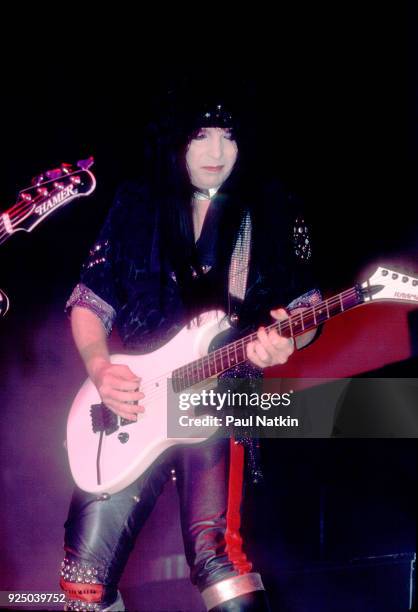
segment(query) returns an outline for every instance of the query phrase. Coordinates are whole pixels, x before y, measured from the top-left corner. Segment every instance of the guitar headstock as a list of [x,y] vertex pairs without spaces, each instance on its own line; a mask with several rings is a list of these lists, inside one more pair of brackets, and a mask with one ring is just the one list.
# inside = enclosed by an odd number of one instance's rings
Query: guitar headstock
[[391,270],[385,267],[378,267],[377,269],[369,279],[360,285],[363,296],[365,302],[369,302],[373,300],[392,300],[418,303],[418,279],[398,271]]
[[42,221],[53,212],[75,198],[91,194],[96,186],[96,180],[90,169],[95,160],[91,157],[86,160],[78,161],[75,167],[70,164],[64,163],[58,168],[53,169],[33,178],[31,186],[19,192],[19,198],[16,204],[0,215],[5,235],[9,235],[19,230],[30,232]]
[[10,304],[9,299],[5,292],[0,289],[0,317],[4,316],[7,312]]

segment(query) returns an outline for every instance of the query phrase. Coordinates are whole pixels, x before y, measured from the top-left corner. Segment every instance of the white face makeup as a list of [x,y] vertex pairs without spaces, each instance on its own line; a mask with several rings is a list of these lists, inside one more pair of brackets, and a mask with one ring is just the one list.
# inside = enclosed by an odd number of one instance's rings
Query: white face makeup
[[190,142],[186,155],[186,164],[191,183],[198,189],[208,189],[217,188],[227,179],[231,172],[237,159],[238,151],[236,141],[232,139],[230,130],[224,128],[210,127],[208,128],[201,128]]

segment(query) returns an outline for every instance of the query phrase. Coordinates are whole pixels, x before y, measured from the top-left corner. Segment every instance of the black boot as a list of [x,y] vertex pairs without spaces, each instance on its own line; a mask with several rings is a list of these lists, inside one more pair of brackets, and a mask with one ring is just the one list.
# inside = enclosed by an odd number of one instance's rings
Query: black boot
[[265,590],[257,590],[225,601],[210,610],[209,612],[271,612],[271,610]]

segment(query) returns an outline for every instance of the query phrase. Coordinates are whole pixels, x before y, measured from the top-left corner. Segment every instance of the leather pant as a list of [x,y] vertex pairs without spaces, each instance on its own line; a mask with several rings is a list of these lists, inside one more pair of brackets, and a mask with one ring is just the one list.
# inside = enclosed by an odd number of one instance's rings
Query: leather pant
[[102,610],[113,603],[117,596],[117,586],[137,536],[174,468],[180,504],[181,525],[187,561],[191,570],[191,580],[200,590],[209,610],[228,600],[263,589],[260,576],[250,571],[252,566],[242,549],[242,540],[239,531],[244,462],[244,447],[229,439],[221,438],[194,445],[167,451],[143,476],[119,493],[99,496],[86,493],[78,489],[74,491],[65,530],[65,548],[66,554],[61,573],[61,586],[67,593],[69,611],[84,603],[83,609]]

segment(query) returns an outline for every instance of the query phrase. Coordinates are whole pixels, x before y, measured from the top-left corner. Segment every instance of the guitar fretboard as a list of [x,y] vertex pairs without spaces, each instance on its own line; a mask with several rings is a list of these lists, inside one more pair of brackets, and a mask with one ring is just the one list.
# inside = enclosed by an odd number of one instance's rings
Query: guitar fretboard
[[[175,392],[179,392],[212,377],[216,376],[237,365],[246,361],[246,346],[257,338],[257,334],[253,333],[246,336],[212,352],[205,356],[177,369],[172,372],[173,388]],[[302,312],[294,314],[284,321],[272,323],[266,330],[276,329],[280,336],[288,338],[294,338],[317,327],[331,318],[344,312],[358,305],[364,301],[360,286],[355,286],[347,290],[308,308]]]

